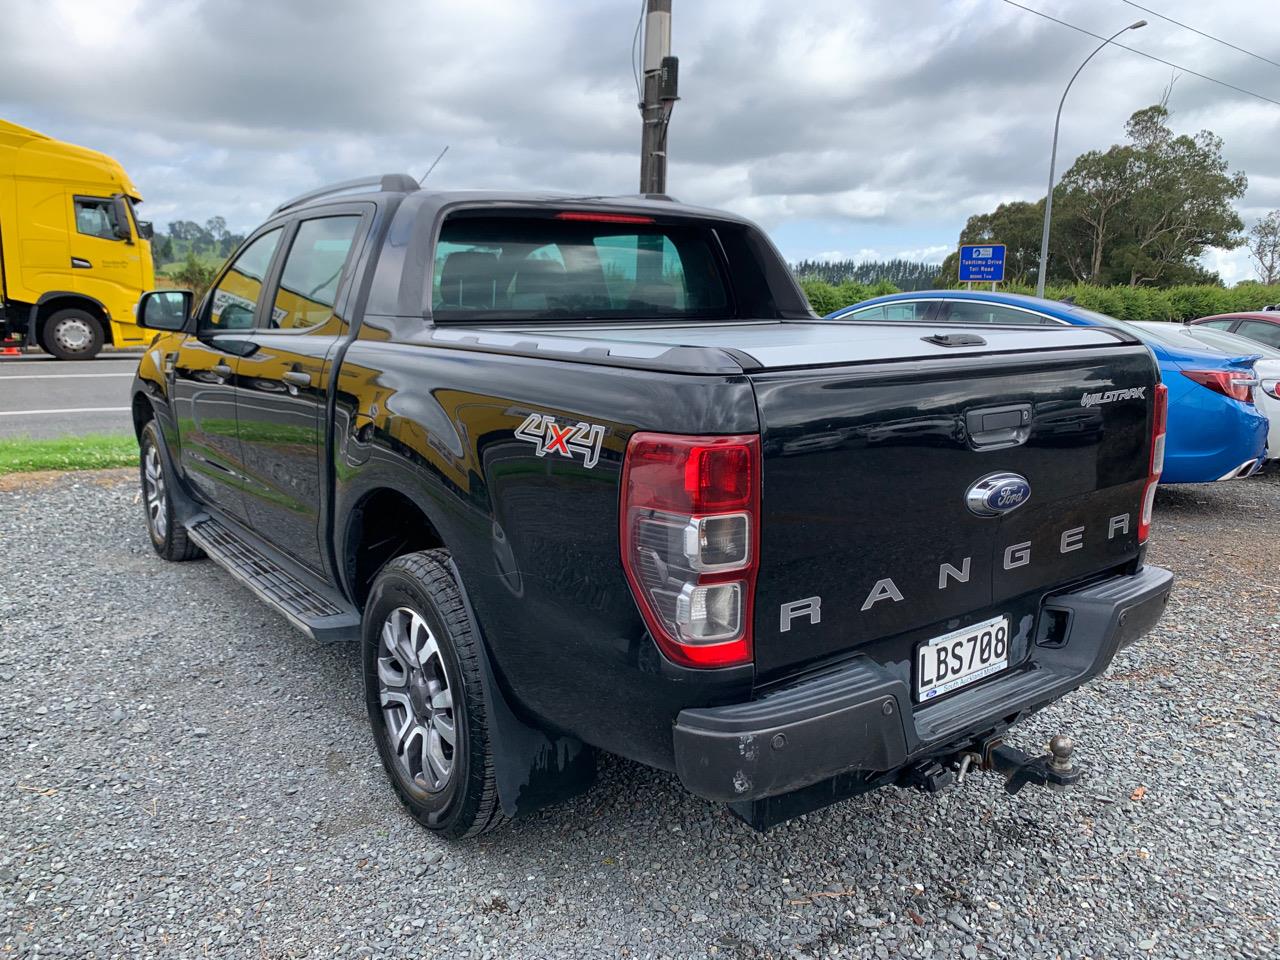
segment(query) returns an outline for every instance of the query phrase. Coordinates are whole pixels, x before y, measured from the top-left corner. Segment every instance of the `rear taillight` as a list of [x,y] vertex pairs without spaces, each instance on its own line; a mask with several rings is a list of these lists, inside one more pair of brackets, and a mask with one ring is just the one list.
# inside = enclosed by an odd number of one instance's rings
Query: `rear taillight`
[[1163,384],[1157,384],[1155,388],[1148,475],[1144,491],[1138,531],[1138,539],[1140,543],[1145,543],[1149,537],[1155,494],[1164,463],[1167,421],[1167,387]]
[[1245,403],[1254,403],[1253,388],[1259,383],[1253,372],[1241,370],[1183,370],[1183,375],[1204,386],[1219,393]]
[[1280,380],[1274,379],[1267,379],[1262,381],[1260,385],[1263,391],[1272,398],[1280,399]]
[[630,438],[623,469],[620,517],[622,561],[634,598],[655,641],[670,659],[685,666],[714,667],[750,662],[752,655],[751,617],[757,568],[760,491],[760,445],[759,436],[687,436],[637,432]]

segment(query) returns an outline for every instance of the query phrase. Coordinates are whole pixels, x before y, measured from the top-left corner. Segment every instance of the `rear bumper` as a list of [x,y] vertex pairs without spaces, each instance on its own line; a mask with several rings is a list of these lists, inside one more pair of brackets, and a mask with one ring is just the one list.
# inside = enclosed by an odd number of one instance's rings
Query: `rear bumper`
[[1172,587],[1172,573],[1149,565],[1136,574],[1111,578],[1080,590],[1049,596],[1042,605],[1041,620],[1051,609],[1065,625],[1052,646],[1034,645],[1026,662],[997,677],[974,685],[940,701],[917,708],[903,680],[865,656],[742,704],[681,710],[673,730],[676,771],[688,791],[712,801],[739,802],[775,797],[854,771],[876,778],[930,756],[950,752],[969,741],[1002,729],[1019,718],[1052,702],[1106,669],[1116,651],[1149,631],[1162,615]]

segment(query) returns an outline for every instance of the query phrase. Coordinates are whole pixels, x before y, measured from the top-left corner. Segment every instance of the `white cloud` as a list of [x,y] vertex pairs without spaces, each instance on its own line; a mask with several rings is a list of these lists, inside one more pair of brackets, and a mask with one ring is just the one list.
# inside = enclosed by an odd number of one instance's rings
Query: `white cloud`
[[954,244],[940,244],[903,250],[896,253],[895,257],[901,259],[931,263],[940,263],[951,253],[956,249]]
[[[234,228],[250,228],[282,199],[323,182],[399,168],[420,175],[446,142],[452,149],[432,176],[432,185],[627,193],[637,189],[640,130],[629,58],[636,0],[602,0],[594,4],[396,0],[375,5],[319,0],[54,0],[13,5],[4,18],[6,56],[0,62],[0,115],[120,158],[147,198],[146,212],[158,222],[223,215]],[[1043,191],[1053,114],[1062,86],[1095,41],[994,0],[772,3],[767,0],[707,0],[676,4],[673,49],[681,58],[681,96],[669,135],[670,192],[685,201],[728,207],[776,229],[803,225],[813,239],[803,245],[791,230],[789,247],[895,251],[935,261],[949,252],[966,217],[1007,199],[1033,199]],[[1175,86],[1172,104],[1177,129],[1212,128],[1225,139],[1227,159],[1252,177],[1241,211],[1247,221],[1280,204],[1274,145],[1280,141],[1280,109],[1186,75]],[[1130,112],[1158,100],[1170,77],[1167,68],[1114,48],[1099,54],[1074,84],[1063,113],[1059,171],[1081,151],[1117,142]],[[1275,92],[1274,69],[1154,18],[1130,43],[1247,88]],[[1280,26],[1272,0],[1214,6],[1211,30],[1258,50],[1280,49]],[[1131,13],[1109,0],[1040,5],[1048,12],[1104,33]],[[1206,7],[1191,0],[1162,0],[1162,13],[1203,25]],[[1246,275],[1235,252],[1222,255],[1223,270]]]

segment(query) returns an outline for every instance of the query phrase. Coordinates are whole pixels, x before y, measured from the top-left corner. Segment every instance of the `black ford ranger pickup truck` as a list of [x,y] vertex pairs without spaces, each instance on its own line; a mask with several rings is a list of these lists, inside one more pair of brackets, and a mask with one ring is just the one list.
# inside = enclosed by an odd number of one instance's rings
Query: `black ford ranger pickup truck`
[[[1094,677],[1161,616],[1173,578],[1143,561],[1163,449],[1164,393],[1150,352],[1123,332],[1099,327],[944,326],[826,322],[814,316],[777,251],[751,222],[657,197],[567,197],[425,192],[408,176],[388,175],[322,189],[285,204],[239,248],[198,305],[186,291],[152,291],[139,303],[139,321],[159,332],[141,360],[132,395],[148,529],[158,554],[174,562],[205,555],[316,640],[359,640],[373,737],[396,793],[425,826],[459,839],[588,788],[600,749],[674,772],[692,794],[725,804],[758,829],[882,785],[942,788],[971,768],[998,771],[1011,792],[1028,783],[1062,787],[1080,776],[1067,737],[1029,755],[1006,741],[1010,726]],[[1111,390],[1115,402],[1086,406],[1081,399]]]

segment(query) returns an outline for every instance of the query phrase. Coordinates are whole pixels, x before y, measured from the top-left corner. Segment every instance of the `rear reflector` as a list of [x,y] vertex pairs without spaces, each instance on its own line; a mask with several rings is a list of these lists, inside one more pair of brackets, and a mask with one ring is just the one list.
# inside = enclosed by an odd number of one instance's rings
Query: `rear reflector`
[[1253,389],[1259,381],[1251,371],[1219,370],[1188,370],[1183,372],[1184,376],[1220,394],[1245,403],[1254,403]]
[[561,211],[553,217],[558,220],[569,221],[626,224],[654,224],[654,218],[648,216],[585,211]]
[[1163,470],[1166,440],[1167,420],[1167,387],[1162,383],[1155,386],[1148,475],[1144,489],[1138,531],[1138,539],[1140,543],[1145,543],[1149,537],[1154,503],[1154,498],[1160,476]]
[[635,601],[656,643],[668,658],[687,667],[716,667],[749,662],[752,657],[751,619],[757,568],[760,484],[760,448],[758,435],[698,436],[637,433],[629,441],[623,468],[620,519],[623,564]]

